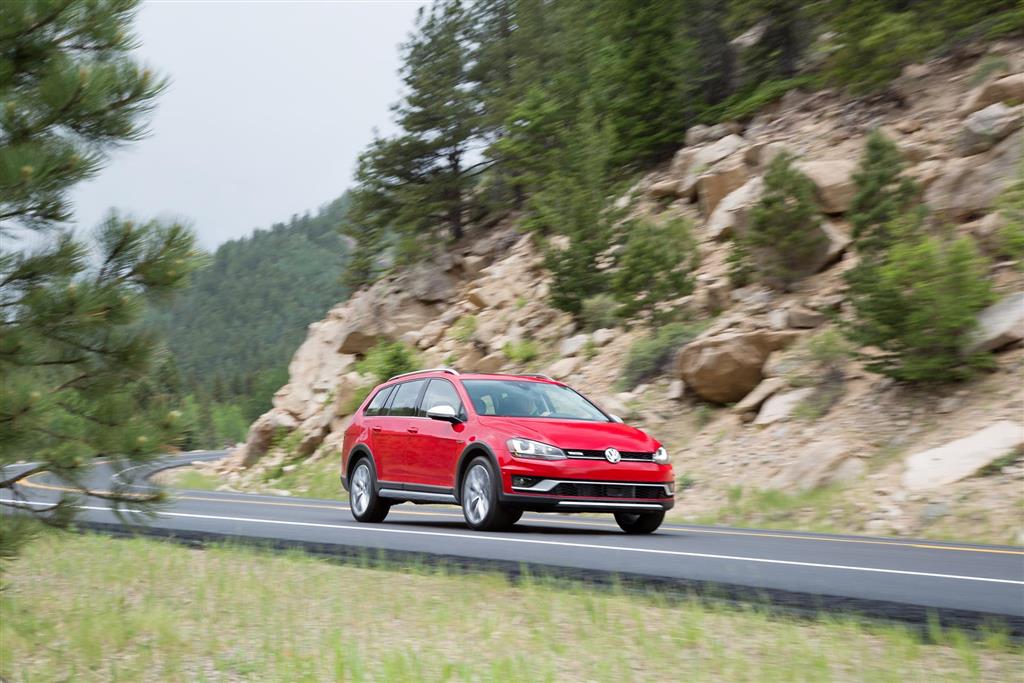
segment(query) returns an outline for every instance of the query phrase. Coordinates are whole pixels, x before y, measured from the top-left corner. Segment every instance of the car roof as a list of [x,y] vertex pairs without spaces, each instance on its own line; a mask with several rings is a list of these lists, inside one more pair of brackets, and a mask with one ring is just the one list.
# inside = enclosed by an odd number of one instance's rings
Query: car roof
[[462,380],[471,379],[509,380],[509,379],[562,385],[563,383],[545,375],[532,373],[518,374],[488,373],[461,373],[451,368],[433,368],[399,374],[380,384],[389,384],[397,380],[426,378],[455,377]]

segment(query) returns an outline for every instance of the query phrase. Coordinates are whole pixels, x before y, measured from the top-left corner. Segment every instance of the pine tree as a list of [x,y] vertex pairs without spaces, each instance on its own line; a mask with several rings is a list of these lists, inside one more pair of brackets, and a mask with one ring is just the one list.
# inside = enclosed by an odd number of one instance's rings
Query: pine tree
[[583,300],[608,289],[608,278],[598,267],[599,257],[610,246],[611,218],[606,211],[609,186],[609,162],[612,146],[610,132],[599,124],[592,104],[586,102],[583,107],[579,122],[560,147],[565,152],[564,164],[531,199],[531,227],[548,234],[564,235],[569,239],[566,248],[550,247],[546,250],[546,264],[552,275],[551,304],[576,316],[580,314]]
[[968,377],[974,368],[984,363],[984,355],[964,356],[964,341],[975,326],[977,313],[992,300],[992,294],[986,266],[968,237],[951,242],[929,236],[907,238],[893,245],[882,263],[862,264],[851,284],[850,295],[857,316],[848,326],[849,337],[860,345],[875,347],[883,352],[868,359],[868,369],[902,380],[939,382]]
[[[137,3],[131,0],[38,0],[0,3],[0,232],[6,247],[0,254],[0,377],[0,487],[10,499],[0,505],[18,507],[18,482],[37,472],[50,471],[73,490],[110,499],[116,507],[148,501],[129,498],[122,482],[109,492],[89,491],[84,475],[98,454],[122,463],[145,463],[178,437],[180,415],[155,399],[141,406],[139,398],[153,395],[139,382],[146,378],[156,351],[155,339],[137,324],[146,306],[181,285],[198,261],[193,234],[182,226],[129,220],[112,213],[97,230],[92,243],[74,235],[62,225],[71,218],[69,196],[75,185],[100,171],[110,148],[143,136],[145,118],[165,82],[130,59],[134,39],[129,28]],[[0,556],[12,557],[32,532],[30,516],[4,515],[0,531]],[[19,507],[41,521],[65,525],[73,515],[72,495],[46,508]],[[33,247],[6,249],[29,231],[40,236]],[[38,463],[28,467],[9,467],[23,458]]]
[[853,175],[857,190],[849,212],[856,247],[861,256],[869,258],[883,254],[898,236],[891,233],[897,218],[914,211],[920,190],[915,182],[902,175],[903,163],[899,150],[893,142],[876,130],[869,136],[859,170]]
[[771,285],[786,289],[799,279],[808,274],[808,265],[821,251],[825,244],[825,237],[820,228],[821,220],[820,211],[815,198],[813,183],[793,166],[792,157],[783,153],[772,161],[764,176],[764,196],[752,209],[749,233],[744,236],[754,262],[754,266],[762,278]]
[[654,313],[658,303],[690,294],[694,288],[693,272],[699,264],[699,252],[688,223],[683,219],[677,218],[660,225],[650,220],[631,221],[625,226],[628,236],[613,281],[613,288],[622,305],[621,311],[626,317],[640,311]]

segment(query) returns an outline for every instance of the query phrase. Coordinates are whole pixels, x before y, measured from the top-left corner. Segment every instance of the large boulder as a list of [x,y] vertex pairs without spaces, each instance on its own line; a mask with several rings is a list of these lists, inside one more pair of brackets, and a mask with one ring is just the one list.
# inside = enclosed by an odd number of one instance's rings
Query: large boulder
[[925,194],[925,202],[940,219],[953,220],[963,220],[988,212],[995,204],[1007,185],[1012,182],[1024,148],[1019,136],[1014,135],[1005,139],[987,152],[966,158],[949,159],[940,177],[930,186]]
[[786,346],[793,341],[798,333],[760,330],[754,332],[725,334],[697,339],[682,348],[677,357],[677,370],[680,377],[700,398],[719,403],[731,403],[739,400],[756,387],[762,379],[762,366],[770,353]]
[[701,124],[694,125],[687,130],[685,137],[685,144],[690,147],[702,144],[711,143],[721,139],[733,132],[730,126],[720,123],[709,126]]
[[695,198],[698,180],[709,171],[714,165],[738,152],[747,146],[748,142],[742,136],[730,134],[708,145],[695,148],[680,156],[676,170],[681,172],[681,179],[678,191],[679,195],[691,199]]
[[735,154],[716,164],[705,174],[699,177],[697,183],[697,192],[701,211],[705,217],[710,216],[724,197],[743,186],[750,177],[743,159],[741,155]]
[[709,237],[716,239],[724,239],[744,234],[749,224],[749,216],[751,208],[760,200],[763,193],[763,181],[759,176],[748,180],[744,185],[725,196],[717,205],[707,221],[705,228]]
[[1000,102],[1015,104],[1024,103],[1024,73],[1016,73],[990,82],[979,87],[970,93],[966,102],[961,111],[965,116],[985,108],[995,103]]
[[902,483],[908,490],[915,491],[933,489],[948,485],[977,473],[998,459],[1024,449],[1024,425],[1010,420],[1003,420],[994,423],[966,437],[953,441],[942,446],[913,454],[906,458]]
[[276,436],[282,434],[289,433],[297,428],[298,422],[294,416],[280,409],[273,408],[261,416],[250,426],[244,446],[232,455],[242,467],[249,467],[256,462],[268,451]]
[[971,335],[966,350],[967,354],[988,351],[994,351],[1024,339],[1024,291],[1007,296],[982,311],[977,318],[978,325]]
[[1015,131],[1019,129],[1024,121],[1024,107],[1009,108],[1001,102],[997,102],[970,115],[964,122],[958,142],[958,146],[961,156],[967,156],[976,154],[986,151]]
[[857,168],[857,162],[849,160],[821,160],[817,161],[800,161],[795,164],[796,168],[806,175],[815,186],[817,197],[824,212],[828,214],[842,214],[848,210],[856,193],[856,185],[853,179],[853,175]]

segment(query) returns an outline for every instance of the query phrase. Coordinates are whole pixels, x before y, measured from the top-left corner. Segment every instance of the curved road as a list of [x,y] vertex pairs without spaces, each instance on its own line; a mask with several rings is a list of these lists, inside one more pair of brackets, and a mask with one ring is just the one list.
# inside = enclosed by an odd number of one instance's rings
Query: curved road
[[[1014,635],[1024,635],[1024,548],[1014,547],[668,524],[652,536],[626,536],[611,519],[529,514],[509,533],[478,533],[465,528],[458,507],[396,505],[384,524],[357,524],[344,502],[234,493],[182,490],[141,532],[195,541],[232,539],[300,547],[323,554],[349,556],[367,553],[395,559],[415,557],[467,566],[488,566],[515,573],[523,568],[602,582],[614,576],[629,582],[691,590],[706,596],[759,601],[800,610],[852,610],[863,614],[919,622],[935,616],[944,623],[971,626],[994,619],[1007,625]],[[145,478],[159,469],[222,457],[222,452],[201,452],[166,458],[157,465],[115,473],[102,464],[91,474],[95,490],[109,488],[112,477],[122,484],[145,487]],[[84,500],[79,519],[88,526],[110,532],[127,531],[103,500]],[[18,489],[35,506],[54,500],[61,490],[59,484],[44,474],[24,479]]]

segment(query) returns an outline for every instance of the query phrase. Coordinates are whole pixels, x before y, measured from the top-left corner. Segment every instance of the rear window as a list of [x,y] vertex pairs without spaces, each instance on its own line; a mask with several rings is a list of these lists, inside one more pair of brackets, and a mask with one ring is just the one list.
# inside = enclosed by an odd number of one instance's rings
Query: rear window
[[394,388],[393,386],[388,386],[378,391],[366,407],[363,414],[366,416],[376,416],[381,414],[388,397]]
[[426,383],[426,379],[406,382],[398,385],[387,414],[391,416],[415,416],[419,397],[422,389]]

